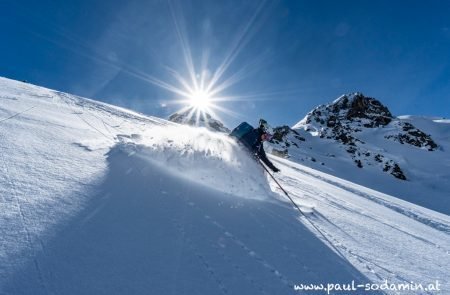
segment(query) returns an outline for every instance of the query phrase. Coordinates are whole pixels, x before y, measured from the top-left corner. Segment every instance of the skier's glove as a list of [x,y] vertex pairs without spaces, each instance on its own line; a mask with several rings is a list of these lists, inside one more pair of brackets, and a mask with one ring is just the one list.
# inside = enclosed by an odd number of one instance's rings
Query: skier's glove
[[272,169],[274,173],[280,172],[280,169],[279,169],[275,167]]

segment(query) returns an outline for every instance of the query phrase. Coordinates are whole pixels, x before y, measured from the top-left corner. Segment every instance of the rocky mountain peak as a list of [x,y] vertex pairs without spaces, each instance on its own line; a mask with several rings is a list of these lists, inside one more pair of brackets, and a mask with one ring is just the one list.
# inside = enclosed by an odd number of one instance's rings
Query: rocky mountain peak
[[334,114],[343,110],[347,120],[353,120],[359,118],[363,118],[368,119],[373,121],[371,126],[364,126],[367,127],[373,127],[382,125],[386,125],[394,118],[388,108],[379,101],[373,98],[367,97],[362,94],[357,92],[352,94],[346,95],[341,96],[337,101],[338,102],[332,104]]
[[[389,145],[388,141],[411,146],[429,151],[433,151],[439,147],[430,136],[406,121],[394,117],[388,108],[375,98],[367,97],[360,92],[356,92],[341,96],[329,104],[320,105],[310,112],[290,130],[284,127],[279,129],[279,135],[273,142],[276,150],[282,151],[283,156],[288,156],[291,150],[301,145],[305,136],[299,136],[304,132],[324,140],[331,140],[335,142],[337,148],[345,150],[347,154],[353,161],[357,167],[362,168],[366,166],[379,166],[384,172],[388,172],[397,178],[403,180],[407,179],[395,157],[388,154],[384,155],[380,151],[385,144]],[[371,139],[366,134],[383,134],[382,139],[375,143],[366,144],[366,141]],[[380,131],[374,129],[385,129]]]
[[[314,122],[331,127],[335,127],[338,123],[351,122],[355,122],[367,128],[371,128],[388,125],[392,121],[393,117],[388,108],[375,98],[367,97],[359,92],[343,95],[330,104],[322,105],[316,108],[312,111],[299,123],[308,124]],[[295,128],[301,126],[293,126]]]

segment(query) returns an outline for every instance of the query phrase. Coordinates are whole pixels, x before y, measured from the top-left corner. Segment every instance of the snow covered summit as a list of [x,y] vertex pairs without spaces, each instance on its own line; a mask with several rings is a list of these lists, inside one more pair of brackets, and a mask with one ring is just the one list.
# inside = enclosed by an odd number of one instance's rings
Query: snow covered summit
[[313,121],[329,127],[334,127],[337,125],[347,122],[355,122],[360,123],[365,127],[370,128],[384,126],[391,122],[392,118],[392,115],[388,108],[379,101],[373,98],[366,97],[361,93],[356,92],[347,95],[343,95],[330,104],[320,106],[316,108],[311,112],[301,121],[292,128],[302,128],[302,125],[309,124]]
[[320,106],[316,108],[311,112],[307,114],[305,118],[295,125],[293,129],[313,129],[319,132],[319,136],[337,140],[344,144],[355,146],[357,142],[362,142],[357,140],[357,133],[362,131],[362,128],[381,128],[386,126],[391,123],[398,129],[398,133],[385,136],[385,138],[397,141],[401,143],[409,144],[421,148],[425,148],[431,151],[436,149],[437,145],[429,135],[414,127],[411,123],[399,121],[394,118],[388,108],[379,101],[373,98],[366,97],[361,93],[354,93],[347,95],[343,95],[330,104]]
[[394,117],[388,108],[375,98],[366,97],[361,93],[351,93],[340,97],[328,104],[318,106],[291,128],[287,126],[275,128],[276,134],[271,144],[273,153],[287,157],[293,160],[378,190],[446,212],[449,204],[450,187],[445,179],[450,176],[448,167],[450,163],[445,159],[450,159],[450,142],[447,133],[450,125],[444,121],[412,117]]

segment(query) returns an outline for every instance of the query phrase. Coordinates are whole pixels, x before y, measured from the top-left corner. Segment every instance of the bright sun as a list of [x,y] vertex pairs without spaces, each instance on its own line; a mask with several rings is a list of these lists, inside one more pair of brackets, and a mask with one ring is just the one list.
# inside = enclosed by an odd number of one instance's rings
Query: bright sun
[[193,92],[189,97],[189,101],[190,105],[198,109],[203,110],[209,107],[211,103],[211,98],[209,93],[205,91],[201,90],[200,90]]

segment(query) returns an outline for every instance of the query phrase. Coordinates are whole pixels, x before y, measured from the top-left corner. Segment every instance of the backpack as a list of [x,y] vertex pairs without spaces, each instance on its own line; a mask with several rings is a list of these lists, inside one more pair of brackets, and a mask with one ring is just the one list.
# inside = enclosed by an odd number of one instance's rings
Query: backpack
[[246,122],[243,122],[234,129],[233,130],[230,134],[230,136],[235,138],[240,142],[246,146],[251,152],[255,147],[254,147],[258,140],[258,132],[251,125]]
[[243,137],[254,129],[250,124],[246,122],[243,122],[235,128],[233,130],[230,134],[231,137],[234,137],[238,139],[239,140],[243,138]]

